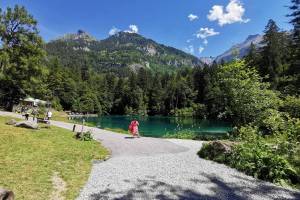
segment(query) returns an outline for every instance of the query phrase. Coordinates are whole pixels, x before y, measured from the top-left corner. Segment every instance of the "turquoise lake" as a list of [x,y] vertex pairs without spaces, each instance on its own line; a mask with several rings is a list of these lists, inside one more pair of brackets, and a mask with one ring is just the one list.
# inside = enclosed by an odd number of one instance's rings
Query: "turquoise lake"
[[[140,125],[139,127],[139,131],[141,135],[151,137],[162,137],[166,134],[170,134],[186,130],[194,132],[198,134],[207,135],[216,135],[225,134],[232,129],[231,125],[228,123],[220,121],[204,120],[197,119],[193,118],[171,117],[157,116],[149,116],[145,117],[141,116],[118,116],[108,115],[110,116],[88,117],[84,117],[85,121],[91,123],[100,128],[122,129],[126,131],[128,130],[129,123],[134,119],[138,120]],[[84,119],[82,118],[77,118],[78,121]]]

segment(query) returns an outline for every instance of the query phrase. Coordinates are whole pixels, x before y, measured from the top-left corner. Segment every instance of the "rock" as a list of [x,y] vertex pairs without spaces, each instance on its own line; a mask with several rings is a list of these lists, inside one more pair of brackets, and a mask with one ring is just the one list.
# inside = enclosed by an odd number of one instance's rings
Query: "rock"
[[203,146],[198,153],[199,157],[207,159],[212,160],[223,163],[226,156],[230,154],[232,151],[233,147],[236,143],[230,141],[218,140],[217,141],[213,141],[208,143],[204,145]]
[[11,191],[1,188],[0,189],[0,200],[12,200],[16,199],[14,197],[14,193]]
[[210,142],[210,144],[217,153],[223,153],[227,154],[231,152],[233,147],[235,143],[234,142],[226,141],[217,140],[217,141]]
[[11,119],[7,122],[5,123],[8,125],[15,125],[17,123],[15,119]]
[[38,124],[34,122],[28,121],[21,121],[23,122],[19,122],[15,124],[16,127],[20,127],[32,129],[38,129]]

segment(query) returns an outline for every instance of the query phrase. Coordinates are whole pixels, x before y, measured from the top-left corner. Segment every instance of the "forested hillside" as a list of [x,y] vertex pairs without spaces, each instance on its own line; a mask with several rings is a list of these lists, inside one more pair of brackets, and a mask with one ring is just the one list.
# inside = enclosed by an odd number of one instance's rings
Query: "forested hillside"
[[104,40],[97,40],[82,30],[80,30],[74,34],[68,34],[56,40],[54,40],[46,44],[46,50],[50,58],[57,58],[63,66],[79,69],[84,64],[98,72],[113,72],[118,73],[121,71],[126,71],[129,69],[136,72],[138,69],[143,68],[149,69],[161,72],[172,71],[184,67],[189,67],[202,66],[202,62],[197,58],[191,55],[177,49],[159,44],[136,33],[122,32],[117,33]]

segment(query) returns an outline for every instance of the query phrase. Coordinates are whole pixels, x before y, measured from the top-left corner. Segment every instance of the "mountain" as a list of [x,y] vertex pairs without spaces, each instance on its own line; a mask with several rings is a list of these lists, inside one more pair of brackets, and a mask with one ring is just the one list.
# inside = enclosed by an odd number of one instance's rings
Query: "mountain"
[[203,64],[198,58],[175,48],[163,45],[135,33],[121,32],[102,40],[97,40],[84,31],[80,30],[74,34],[68,34],[46,44],[45,48],[48,53],[49,57],[57,57],[64,66],[69,66],[79,68],[83,65],[87,65],[98,71],[109,71],[113,70],[117,71],[120,69],[129,69],[136,70],[142,67],[162,71],[172,70],[183,67],[189,67],[202,66]]
[[215,61],[219,63],[220,62],[223,60],[226,62],[233,60],[236,56],[234,54],[238,53],[237,58],[242,58],[247,55],[250,49],[250,47],[251,43],[252,43],[258,47],[259,47],[263,37],[262,35],[257,34],[255,35],[249,35],[245,41],[239,44],[237,44],[231,47],[231,48],[215,58]]
[[201,57],[199,58],[204,64],[211,65],[213,62],[215,58],[211,56],[209,57]]

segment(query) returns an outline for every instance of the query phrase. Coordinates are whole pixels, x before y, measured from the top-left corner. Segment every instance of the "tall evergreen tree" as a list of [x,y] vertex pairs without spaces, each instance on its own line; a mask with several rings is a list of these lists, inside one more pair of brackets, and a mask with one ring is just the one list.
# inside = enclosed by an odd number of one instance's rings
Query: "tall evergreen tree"
[[292,58],[292,64],[290,68],[290,74],[295,75],[296,79],[296,88],[298,88],[298,93],[300,93],[299,89],[300,87],[300,47],[300,0],[291,0],[292,5],[289,7],[292,12],[290,15],[287,15],[292,18],[290,22],[294,27],[293,32],[293,38],[292,47],[293,51]]
[[262,76],[264,76],[268,75],[269,77],[267,80],[271,82],[273,88],[276,88],[278,84],[279,79],[279,75],[283,72],[283,65],[282,61],[283,53],[284,49],[281,42],[281,33],[279,32],[279,28],[273,20],[269,20],[264,32],[265,33],[263,38],[261,52],[262,58],[261,56],[261,61],[259,70]]

